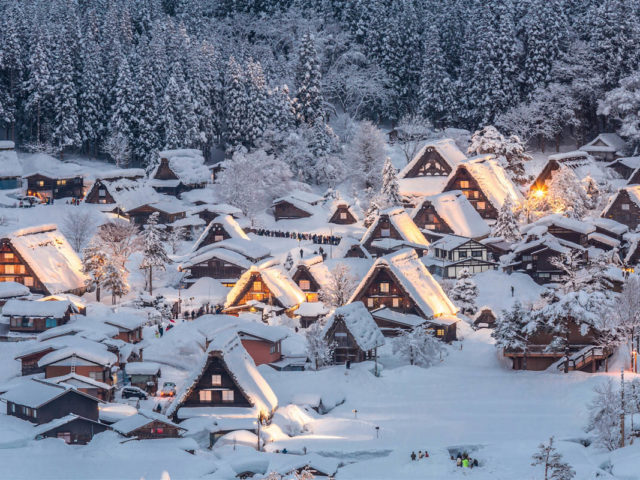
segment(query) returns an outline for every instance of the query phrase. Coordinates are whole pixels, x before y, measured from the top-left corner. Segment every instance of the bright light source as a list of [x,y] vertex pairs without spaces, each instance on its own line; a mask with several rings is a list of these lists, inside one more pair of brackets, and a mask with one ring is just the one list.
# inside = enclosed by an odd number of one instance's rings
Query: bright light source
[[543,198],[545,195],[545,193],[543,189],[538,189],[534,191],[534,196],[537,198]]

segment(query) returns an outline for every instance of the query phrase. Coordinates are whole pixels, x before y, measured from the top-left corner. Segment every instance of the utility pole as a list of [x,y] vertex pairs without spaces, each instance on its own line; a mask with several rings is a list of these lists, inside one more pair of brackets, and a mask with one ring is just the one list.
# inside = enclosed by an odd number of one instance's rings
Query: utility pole
[[621,402],[620,425],[621,433],[620,448],[624,447],[625,441],[625,410],[624,387],[624,366],[621,369]]
[[257,421],[257,450],[259,453],[261,448],[260,443],[260,435],[261,419],[261,415],[259,415]]

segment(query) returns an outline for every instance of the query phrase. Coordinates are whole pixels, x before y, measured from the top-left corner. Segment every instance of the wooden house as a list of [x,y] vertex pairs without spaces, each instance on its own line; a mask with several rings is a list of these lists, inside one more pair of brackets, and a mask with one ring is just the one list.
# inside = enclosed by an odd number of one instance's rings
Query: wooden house
[[44,424],[71,414],[75,414],[87,419],[97,421],[99,416],[98,409],[99,400],[68,385],[56,385],[45,381],[35,380],[28,380],[4,393],[1,397],[6,403],[7,414],[39,425]]
[[640,185],[630,185],[620,189],[615,196],[611,199],[601,215],[602,217],[614,220],[629,227],[631,230],[635,230],[640,223]]
[[177,221],[186,217],[186,208],[177,201],[160,200],[155,202],[147,203],[135,207],[126,211],[125,214],[129,217],[131,222],[141,226],[146,224],[150,216],[154,213],[158,213],[158,223],[166,225],[172,224]]
[[557,238],[549,234],[545,234],[539,238],[524,242],[517,246],[514,250],[512,259],[507,270],[522,272],[528,274],[537,284],[544,284],[552,282],[557,282],[562,281],[563,271],[553,264],[554,259],[571,250],[575,250],[581,253],[586,262],[588,255],[588,251],[579,245],[568,241]]
[[143,389],[151,395],[155,395],[158,389],[158,382],[161,375],[161,370],[160,365],[154,362],[129,362],[126,364],[125,371],[131,385]]
[[477,312],[473,317],[473,324],[475,328],[494,328],[497,317],[492,308],[488,306],[484,306],[479,308]]
[[86,196],[84,202],[94,204],[109,205],[110,211],[125,216],[128,211],[155,201],[160,201],[162,197],[145,181],[141,180],[132,180],[124,178],[123,179],[111,180],[99,179],[95,181]]
[[151,185],[157,192],[175,196],[187,191],[198,188],[203,188],[212,181],[210,172],[204,163],[204,158],[200,150],[190,149],[183,149],[179,150],[167,150],[159,153],[160,160],[157,166],[149,175]]
[[322,302],[302,302],[295,312],[302,328],[308,328],[312,324],[316,322],[323,317],[329,312]]
[[406,249],[378,258],[352,294],[349,302],[360,301],[371,311],[385,307],[401,313],[417,315],[438,326],[435,333],[437,337],[449,341],[456,339],[457,309],[422,262],[414,250]]
[[36,374],[37,373],[44,373],[45,369],[38,365],[38,361],[47,354],[58,348],[57,346],[49,343],[40,343],[32,348],[27,349],[23,351],[13,359],[21,363],[21,376]]
[[400,334],[404,331],[409,331],[427,324],[427,320],[418,315],[407,313],[403,313],[383,306],[370,312],[374,320],[385,337],[394,337]]
[[627,148],[626,142],[615,133],[601,133],[590,142],[580,148],[580,150],[588,153],[598,160],[610,162],[618,158],[623,157]]
[[449,176],[456,170],[459,165],[467,160],[466,156],[460,151],[452,139],[442,139],[434,141],[427,142],[413,158],[398,174],[398,181],[400,192],[404,197],[419,199],[426,195],[435,195],[442,192]]
[[294,316],[293,312],[300,304],[306,300],[306,296],[282,268],[269,262],[260,266],[254,265],[244,273],[229,293],[225,305],[225,313],[232,314],[237,314],[244,311],[256,311],[256,302],[262,304],[282,309],[290,316]]
[[282,329],[271,327],[261,323],[253,322],[243,322],[237,326],[237,334],[241,341],[242,345],[253,360],[256,366],[277,362],[282,359],[282,342],[289,334]]
[[17,155],[14,142],[10,141],[0,141],[0,190],[13,189],[17,189],[21,187],[23,171],[22,166]]
[[63,440],[66,444],[75,445],[84,445],[90,442],[94,435],[98,434],[110,429],[110,427],[97,421],[86,418],[74,414],[70,414],[65,416],[37,426],[34,431],[34,439],[39,440],[45,438],[57,438]]
[[27,182],[27,195],[36,197],[44,201],[51,201],[52,199],[71,198],[82,199],[84,195],[84,180],[82,175],[77,175],[73,174],[67,175],[45,172],[37,172],[24,177]]
[[474,208],[463,193],[459,191],[451,191],[436,195],[426,197],[416,206],[411,215],[412,219],[418,228],[445,234],[453,234],[476,239],[486,238],[491,232],[489,226]]
[[305,478],[304,472],[308,472],[313,477],[305,477],[321,480],[334,480],[340,463],[337,459],[323,456],[312,453],[304,455],[274,455],[265,472],[274,472],[284,478]]
[[209,223],[196,242],[191,250],[195,252],[206,246],[229,239],[233,239],[250,240],[235,219],[229,215],[223,215],[215,218]]
[[242,345],[235,331],[221,331],[209,346],[204,360],[194,371],[167,410],[166,415],[171,418],[184,419],[204,415],[214,415],[221,418],[228,416],[239,418],[246,417],[266,422],[271,418],[278,405],[277,398],[266,381],[259,372],[250,356]]
[[548,157],[547,161],[534,181],[531,185],[530,191],[545,190],[547,182],[551,180],[553,173],[560,169],[561,166],[565,166],[575,171],[578,177],[583,177],[579,172],[583,167],[591,165],[594,159],[586,152],[578,150],[569,152],[552,155]]
[[511,180],[508,174],[497,159],[490,155],[481,155],[459,165],[455,172],[451,174],[443,191],[462,191],[472,205],[484,219],[497,219],[499,211],[508,198],[513,206],[518,205],[523,201],[523,197],[519,189]]
[[59,384],[69,385],[79,391],[106,402],[110,402],[112,400],[114,391],[114,386],[77,373],[70,373],[62,376],[47,378],[48,383],[61,385]]
[[8,301],[12,299],[27,299],[31,294],[29,288],[22,284],[12,281],[5,281],[0,283],[0,308]]
[[453,279],[457,278],[462,270],[467,270],[473,274],[480,273],[497,268],[497,264],[490,259],[490,254],[488,248],[483,244],[469,238],[453,235],[446,235],[432,244],[428,255],[423,257],[423,261],[431,273],[436,274],[445,279]]
[[148,410],[140,410],[137,414],[127,417],[112,424],[111,428],[125,437],[136,438],[141,440],[146,439],[173,438],[177,438],[187,430],[173,422],[165,416]]
[[360,362],[377,357],[377,349],[386,343],[383,335],[367,309],[362,302],[357,301],[335,309],[328,319],[323,332],[327,342],[334,343],[334,362],[338,364]]
[[345,236],[341,238],[340,242],[333,250],[333,258],[356,258],[371,259],[372,257],[365,247],[360,242],[360,241],[352,237]]
[[142,341],[142,327],[148,322],[148,318],[141,315],[122,313],[116,313],[103,320],[105,324],[118,328],[118,334],[115,338],[125,342],[134,344]]
[[351,211],[349,204],[343,201],[336,201],[330,211],[328,223],[338,224],[341,225],[345,225],[357,223],[358,219],[356,215]]
[[531,237],[538,238],[547,233],[559,239],[574,243],[583,247],[587,247],[589,243],[589,235],[596,232],[596,228],[592,223],[570,218],[557,214],[551,214],[543,217],[533,223],[527,225],[522,228],[523,234],[527,237]]
[[[640,183],[637,172],[640,167],[640,156],[633,157],[625,157],[619,158],[607,164],[607,167],[614,171],[623,179],[629,179],[628,184],[636,184]],[[631,177],[635,174],[635,179],[632,181]]]
[[20,283],[29,288],[31,292],[47,295],[63,293],[70,293],[81,295],[86,291],[85,282],[87,278],[82,269],[82,262],[65,237],[58,230],[56,225],[44,225],[18,230],[7,236],[0,238],[0,283],[9,281]]
[[[244,217],[241,210],[228,204],[212,204],[201,202],[197,199],[195,202],[196,207],[190,209],[190,213],[197,216],[203,220],[208,225],[215,217],[230,215],[235,221]],[[192,197],[186,194],[181,194],[181,199],[188,201]],[[191,192],[203,192],[207,190],[195,190]]]
[[371,255],[377,257],[404,248],[409,247],[413,248],[422,256],[429,247],[429,243],[423,234],[402,207],[393,207],[381,211],[374,222],[365,233],[361,240],[361,243]]
[[67,300],[59,301],[35,301],[14,299],[9,301],[2,307],[2,316],[9,318],[9,330],[15,332],[24,332],[35,333],[66,324],[70,319],[72,313],[78,313],[75,305]]
[[45,378],[52,378],[61,377],[70,374],[78,374],[109,385],[113,384],[111,372],[111,368],[118,365],[118,356],[109,351],[103,345],[97,344],[92,349],[87,346],[71,346],[55,350],[42,357],[38,362],[38,366],[45,369]]
[[328,284],[332,278],[331,273],[323,260],[322,255],[316,255],[312,257],[304,259],[300,259],[290,272],[292,279],[305,294],[307,302],[317,302],[319,298],[319,294],[322,288]]
[[313,215],[315,210],[312,205],[291,196],[285,196],[275,200],[272,204],[273,213],[276,221],[290,219],[297,219],[309,217]]

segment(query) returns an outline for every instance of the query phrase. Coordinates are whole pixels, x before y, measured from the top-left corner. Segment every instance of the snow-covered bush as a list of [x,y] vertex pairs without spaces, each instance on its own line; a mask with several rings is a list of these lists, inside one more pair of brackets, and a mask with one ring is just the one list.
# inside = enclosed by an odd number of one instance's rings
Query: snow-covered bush
[[415,365],[423,367],[429,367],[438,362],[439,362],[445,352],[445,348],[441,341],[434,337],[433,334],[423,327],[418,327],[412,330],[408,330],[403,332],[394,339],[392,345],[393,353],[403,360],[407,361],[411,365]]
[[461,313],[468,315],[476,314],[477,308],[475,301],[478,295],[478,290],[477,286],[473,280],[472,275],[467,268],[461,270],[455,283],[449,294],[451,300],[456,306],[460,308]]

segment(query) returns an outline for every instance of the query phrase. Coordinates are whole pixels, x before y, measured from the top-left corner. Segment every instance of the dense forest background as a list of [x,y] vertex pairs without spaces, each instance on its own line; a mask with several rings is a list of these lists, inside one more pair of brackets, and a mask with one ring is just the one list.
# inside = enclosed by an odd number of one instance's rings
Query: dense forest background
[[198,147],[209,153],[214,145],[228,151],[261,149],[285,160],[297,176],[308,181],[321,181],[336,174],[328,158],[352,138],[358,122],[420,124],[436,128],[452,127],[474,129],[493,123],[502,131],[542,145],[570,139],[579,144],[595,131],[616,130],[635,146],[640,139],[639,117],[640,103],[640,2],[633,0],[67,0],[0,0],[0,126],[21,148],[52,153],[75,152],[109,156],[121,164],[149,165],[159,148]]

